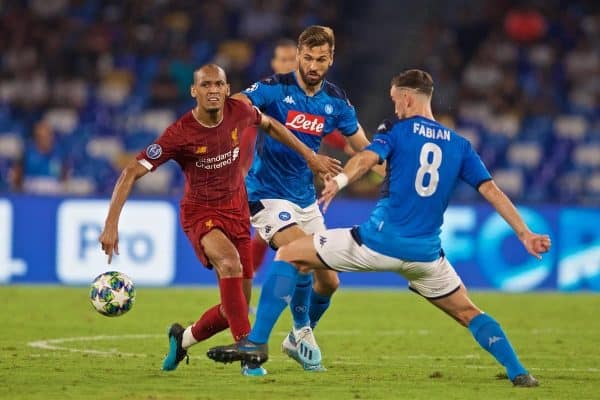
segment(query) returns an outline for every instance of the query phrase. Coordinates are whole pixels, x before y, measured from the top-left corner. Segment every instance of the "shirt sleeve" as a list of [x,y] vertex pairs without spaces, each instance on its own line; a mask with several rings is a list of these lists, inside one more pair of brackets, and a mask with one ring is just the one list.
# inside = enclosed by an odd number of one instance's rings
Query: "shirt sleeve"
[[393,142],[389,134],[385,133],[381,133],[375,135],[372,142],[362,150],[368,150],[376,153],[379,157],[379,164],[383,163],[389,156],[393,150]]
[[262,114],[260,110],[256,107],[251,107],[251,110],[250,121],[249,125],[258,127],[261,123],[262,119]]
[[252,104],[262,110],[264,110],[267,105],[274,101],[279,90],[279,85],[273,83],[272,80],[274,78],[267,78],[265,80],[253,83],[250,87],[242,91],[252,102]]
[[243,171],[248,171],[250,167],[253,160],[253,156],[258,129],[256,126],[252,126],[244,129],[240,138],[240,161],[241,167]]
[[336,128],[345,136],[351,136],[358,131],[358,123],[355,109],[348,100],[345,100],[343,104],[343,108],[338,118]]
[[482,161],[469,142],[467,142],[467,146],[465,154],[463,158],[460,173],[460,178],[471,186],[477,189],[481,183],[493,179]]
[[153,171],[161,165],[169,160],[174,158],[178,149],[178,143],[176,139],[178,137],[175,125],[168,127],[165,131],[155,142],[146,147],[146,149],[139,152],[136,158],[138,162],[150,171]]
[[240,121],[243,121],[246,127],[252,127],[259,126],[261,122],[262,118],[262,114],[260,110],[259,110],[257,106],[251,106],[244,102],[238,101],[237,104],[239,104],[240,112]]

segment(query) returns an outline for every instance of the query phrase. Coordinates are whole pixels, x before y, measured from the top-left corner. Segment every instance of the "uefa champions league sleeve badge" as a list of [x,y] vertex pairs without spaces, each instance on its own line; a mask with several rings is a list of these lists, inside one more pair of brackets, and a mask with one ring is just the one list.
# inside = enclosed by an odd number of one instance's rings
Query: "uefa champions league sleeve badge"
[[146,154],[149,159],[154,160],[158,159],[162,154],[162,147],[158,144],[155,143],[150,145],[146,148]]

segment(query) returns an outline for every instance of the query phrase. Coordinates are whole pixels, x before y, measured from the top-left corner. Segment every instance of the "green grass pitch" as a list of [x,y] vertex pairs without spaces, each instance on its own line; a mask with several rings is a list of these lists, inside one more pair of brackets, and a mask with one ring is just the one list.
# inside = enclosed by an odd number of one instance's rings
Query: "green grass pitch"
[[187,325],[218,300],[218,291],[213,288],[138,289],[136,303],[131,312],[118,318],[103,317],[93,310],[87,298],[88,288],[13,286],[0,286],[1,315],[0,344],[0,399],[293,399],[600,399],[600,324],[599,320],[600,296],[593,294],[534,293],[528,294],[472,293],[475,302],[501,322],[522,360],[542,385],[537,388],[514,388],[502,375],[503,369],[475,343],[469,332],[419,297],[403,290],[363,291],[341,288],[316,332],[328,372],[306,373],[279,351],[280,342],[291,325],[288,311],[276,325],[270,344],[271,360],[264,365],[270,373],[265,377],[242,377],[238,364],[220,365],[207,359],[204,354],[210,346],[232,342],[227,331],[191,348],[189,365],[182,363],[176,371],[166,373],[159,370],[167,347],[166,330],[174,320]]

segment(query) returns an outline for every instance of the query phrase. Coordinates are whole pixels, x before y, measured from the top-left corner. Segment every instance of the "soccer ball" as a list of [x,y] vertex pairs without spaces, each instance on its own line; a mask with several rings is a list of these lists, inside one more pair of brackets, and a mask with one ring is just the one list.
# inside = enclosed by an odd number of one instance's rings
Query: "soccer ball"
[[135,300],[135,289],[132,280],[126,275],[117,271],[109,271],[97,276],[91,285],[90,292],[90,299],[94,309],[103,315],[111,317],[122,315],[132,308]]

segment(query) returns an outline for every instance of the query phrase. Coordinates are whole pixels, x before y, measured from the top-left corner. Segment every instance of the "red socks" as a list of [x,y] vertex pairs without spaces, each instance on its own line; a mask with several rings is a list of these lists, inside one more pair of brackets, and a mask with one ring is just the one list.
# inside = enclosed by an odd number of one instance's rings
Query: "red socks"
[[250,331],[250,325],[248,317],[248,306],[242,288],[242,277],[237,278],[224,278],[219,280],[220,293],[221,297],[221,302],[233,337],[236,342],[247,336]]
[[215,334],[228,328],[229,324],[227,320],[220,311],[221,304],[217,304],[206,311],[197,322],[192,325],[191,330],[193,337],[199,342],[207,339]]
[[253,258],[253,270],[256,272],[261,265],[264,259],[266,252],[268,248],[268,244],[256,233],[251,240],[251,250]]

